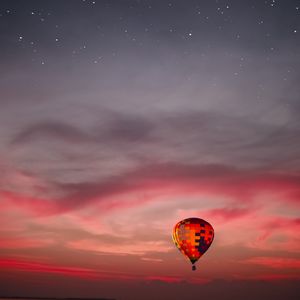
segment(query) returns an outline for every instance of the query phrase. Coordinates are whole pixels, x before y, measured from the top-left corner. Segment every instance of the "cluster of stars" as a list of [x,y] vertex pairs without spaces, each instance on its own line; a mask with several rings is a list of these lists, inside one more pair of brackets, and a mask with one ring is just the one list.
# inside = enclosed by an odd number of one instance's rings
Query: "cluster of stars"
[[[120,23],[126,23],[128,19],[124,14],[119,17],[120,27],[120,32],[123,32],[125,38],[137,47],[143,47],[144,44],[143,39],[148,38],[147,34],[151,37],[158,33],[165,31],[172,35],[172,39],[180,39],[183,41],[190,41],[187,45],[188,48],[183,51],[184,56],[190,53],[191,42],[196,41],[203,43],[199,30],[203,23],[196,20],[191,21],[192,28],[187,29],[177,24],[172,25],[166,29],[155,27],[155,22],[147,24],[142,30],[144,35],[138,29],[127,27]],[[64,51],[70,51],[71,56],[75,57],[86,52],[87,46],[86,42],[81,43],[79,46],[74,44],[73,49],[69,49],[71,45],[67,36],[61,32],[64,25],[59,25],[54,12],[48,12],[40,8],[38,9],[33,9],[27,12],[27,16],[37,17],[42,22],[47,21],[47,17],[51,17],[51,22],[46,22],[47,30],[50,31],[53,25],[56,31],[52,30],[52,34],[48,37],[42,37],[43,40],[48,39],[45,43],[51,44],[52,43]],[[212,13],[208,13],[205,9],[199,5],[195,7],[195,14],[201,17],[206,23],[217,31],[222,32],[226,30],[225,22],[229,22],[234,25],[234,20],[232,15],[227,15],[225,18],[218,15],[224,15],[226,10],[231,14],[234,7],[229,1],[222,4],[217,0],[215,10],[215,16],[219,16],[218,22]],[[33,53],[42,55],[39,49],[40,41],[32,39],[24,29],[24,34],[17,34],[17,40],[24,50],[28,45]],[[263,35],[271,41],[272,34],[268,31],[264,33],[264,28],[270,28],[262,14],[259,19],[253,20],[257,25],[262,27],[259,33]],[[95,26],[99,33],[94,36],[98,40],[100,46],[100,40],[110,36],[109,31],[101,25],[97,24]],[[239,33],[232,29],[232,37],[242,45],[244,35],[243,28],[239,28]],[[20,13],[14,9],[6,8],[2,13],[0,10],[0,17]],[[103,60],[103,53],[98,53],[101,54],[91,58],[91,61],[96,64]],[[143,6],[145,10],[153,8],[152,4],[147,4],[140,2],[136,2],[136,8],[139,5]],[[94,6],[100,2],[88,0],[81,0],[86,5]],[[268,6],[275,7],[277,3],[275,0],[267,0],[263,2]],[[267,49],[271,52],[275,52],[275,47],[271,44],[266,43]],[[174,11],[176,5],[174,3],[169,2],[166,7]],[[290,28],[292,34],[298,34],[298,28]],[[160,37],[154,39],[158,44],[165,41]],[[117,55],[114,49],[111,53],[112,56]],[[270,61],[271,57],[267,55],[266,60]],[[299,6],[296,6],[294,10],[299,11]],[[239,72],[234,72],[235,76],[239,75]],[[115,28],[118,29],[118,24],[114,24]],[[45,58],[41,63],[45,65]],[[145,12],[138,15],[142,17]],[[208,23],[211,16],[213,20]],[[134,8],[131,4],[129,8]],[[256,8],[253,4],[251,8]],[[201,56],[205,55],[202,51]],[[96,43],[92,46],[95,48]],[[65,45],[69,47],[62,47]],[[122,36],[120,33],[120,39]]]

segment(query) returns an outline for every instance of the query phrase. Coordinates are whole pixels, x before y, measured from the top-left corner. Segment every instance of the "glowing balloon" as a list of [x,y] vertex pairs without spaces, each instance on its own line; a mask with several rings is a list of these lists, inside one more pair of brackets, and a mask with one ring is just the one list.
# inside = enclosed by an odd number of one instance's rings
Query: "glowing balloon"
[[191,261],[192,265],[192,270],[197,269],[194,265],[199,258],[205,253],[210,246],[214,238],[214,229],[209,223],[202,219],[196,218],[189,218],[183,220],[179,222],[174,226],[173,233],[172,237],[175,244],[180,251]]

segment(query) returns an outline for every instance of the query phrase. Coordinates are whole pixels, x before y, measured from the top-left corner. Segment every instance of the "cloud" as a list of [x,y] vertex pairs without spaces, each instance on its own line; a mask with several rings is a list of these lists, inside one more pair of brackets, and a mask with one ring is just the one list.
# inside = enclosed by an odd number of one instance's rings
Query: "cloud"
[[[283,196],[282,201],[290,201],[294,203],[289,197],[289,192],[299,190],[299,177],[295,176],[286,176],[262,174],[257,174],[247,171],[220,165],[195,165],[173,164],[160,164],[156,165],[149,165],[121,175],[112,177],[106,181],[90,183],[68,184],[59,184],[56,186],[65,193],[66,197],[57,202],[57,205],[66,207],[70,206],[69,209],[75,209],[89,205],[94,202],[106,202],[109,209],[120,207],[120,208],[133,205],[140,205],[152,200],[148,198],[140,198],[136,201],[122,200],[117,201],[115,206],[110,204],[109,200],[113,197],[116,199],[120,196],[130,195],[131,193],[156,192],[168,191],[169,195],[180,194],[191,195],[202,194],[211,194],[232,197],[238,202],[248,201],[257,195],[264,192],[278,193]],[[227,210],[227,215],[231,212]]]
[[57,122],[45,122],[32,125],[23,130],[16,135],[12,141],[13,146],[20,145],[25,143],[29,143],[35,140],[47,140],[50,138],[59,139],[61,142],[76,143],[88,142],[90,139],[88,135],[74,126],[64,123],[55,121]]
[[[87,268],[82,268],[69,266],[48,264],[44,263],[39,263],[35,261],[28,261],[22,260],[10,259],[0,258],[0,264],[1,268],[7,268],[15,270],[20,270],[28,272],[35,272],[40,273],[55,274],[64,276],[79,277],[83,279],[90,280],[98,280],[112,278],[116,278],[116,274],[112,274],[110,275],[106,273],[105,274],[96,270]],[[128,279],[120,274],[119,279]],[[127,277],[132,278],[130,276]]]
[[247,259],[243,262],[246,263],[264,266],[269,268],[278,269],[282,269],[286,270],[293,269],[300,269],[300,259],[293,258],[279,257],[255,257]]
[[[281,244],[281,247],[278,248],[282,250],[282,246],[284,245],[288,246],[289,245],[291,246],[287,248],[294,248],[295,251],[300,250],[299,245],[299,239],[296,233],[300,227],[300,218],[285,218],[281,216],[277,216],[269,217],[267,216],[261,223],[259,230],[260,230],[260,234],[256,241],[263,243],[273,238],[273,242],[276,246],[276,244]],[[280,236],[282,232],[285,232],[286,237],[282,242],[282,238]]]
[[20,249],[37,248],[46,247],[52,244],[53,244],[53,240],[36,238],[34,239],[30,238],[26,238],[18,236],[16,236],[8,238],[3,238],[1,235],[0,240],[0,245],[1,249],[18,249],[20,252]]
[[247,281],[274,282],[278,282],[277,283],[285,281],[294,281],[298,282],[300,278],[300,276],[297,274],[289,274],[273,273],[269,273],[267,274],[263,274],[248,276],[236,276],[237,281],[238,280]]
[[[93,126],[93,128],[83,128],[83,126],[79,127],[62,121],[54,120],[39,122],[20,130],[11,141],[12,145],[21,147],[21,145],[36,141],[46,141],[50,139],[55,139],[63,143],[79,144],[84,143],[126,143],[124,142],[130,143],[138,141],[141,142],[147,142],[155,125],[150,121],[134,115],[127,115],[121,114],[107,110],[106,110],[102,120]],[[71,123],[76,124],[75,119]]]
[[148,253],[153,253],[157,252],[159,253],[168,252],[173,249],[173,245],[165,241],[155,240],[155,238],[151,241],[135,240],[134,237],[128,238],[127,237],[126,242],[117,243],[109,242],[111,243],[103,242],[100,238],[97,240],[79,240],[67,243],[66,246],[72,249],[76,249],[95,252],[101,253],[105,253],[113,255],[117,254],[122,255],[136,255],[140,256],[144,255]]
[[252,207],[248,208],[236,208],[232,207],[234,208],[220,208],[214,209],[204,212],[202,211],[201,213],[206,215],[211,218],[219,220],[223,222],[229,222],[236,219],[243,218],[249,215],[254,214],[256,210]]
[[[232,198],[238,203],[246,203],[245,201],[253,201],[254,198],[261,193],[270,193],[280,195],[278,201],[287,202],[298,205],[294,198],[290,198],[290,193],[294,193],[299,190],[300,177],[292,175],[277,175],[246,170],[239,169],[222,165],[190,165],[182,164],[166,163],[164,164],[155,164],[142,167],[132,171],[97,182],[86,182],[65,184],[59,183],[52,183],[55,188],[63,197],[48,200],[36,197],[31,197],[2,190],[1,194],[6,203],[27,209],[45,215],[58,214],[80,209],[91,205],[94,203],[101,203],[104,211],[124,208],[142,204],[151,201],[155,201],[155,198],[151,199],[149,197],[143,198],[139,197],[134,199],[128,195],[135,193],[159,192],[158,193],[166,192],[170,195],[180,194],[189,195],[218,195]],[[247,212],[246,211],[226,208],[223,212],[220,210],[211,211],[215,216],[223,214],[233,217]]]
[[[297,153],[293,150],[299,146],[298,140],[299,130],[293,122],[285,122],[277,124],[269,124],[263,117],[254,122],[252,118],[225,114],[217,111],[197,110],[193,112],[188,110],[156,113],[152,112],[137,113],[119,112],[109,107],[92,114],[92,122],[85,119],[77,119],[72,118],[70,123],[66,122],[60,118],[33,122],[31,120],[32,125],[20,124],[20,129],[11,140],[14,150],[21,149],[26,145],[28,151],[24,155],[23,159],[39,151],[42,146],[34,143],[30,146],[29,142],[43,141],[47,144],[53,139],[61,146],[54,150],[65,155],[71,155],[74,151],[73,143],[77,145],[76,149],[83,151],[77,159],[84,157],[83,153],[93,149],[93,157],[97,151],[103,155],[112,153],[129,161],[139,163],[150,162],[159,163],[172,161],[179,163],[216,164],[235,165],[239,168],[256,168],[280,172],[294,170],[298,157]],[[57,167],[61,167],[67,163],[63,159]]]
[[[14,270],[19,270],[24,271],[30,273],[36,273],[43,274],[43,273],[69,277],[78,277],[82,279],[95,281],[103,280],[132,281],[154,282],[158,281],[168,283],[176,283],[185,281],[184,277],[176,276],[148,276],[131,274],[128,272],[109,272],[107,271],[103,272],[96,269],[90,268],[74,267],[65,265],[61,265],[45,263],[41,263],[34,261],[22,260],[18,259],[2,258],[0,260],[0,267],[5,269],[8,268]],[[206,279],[201,280],[199,279],[193,280],[197,283],[206,283],[210,281]],[[193,283],[192,279],[191,283]]]

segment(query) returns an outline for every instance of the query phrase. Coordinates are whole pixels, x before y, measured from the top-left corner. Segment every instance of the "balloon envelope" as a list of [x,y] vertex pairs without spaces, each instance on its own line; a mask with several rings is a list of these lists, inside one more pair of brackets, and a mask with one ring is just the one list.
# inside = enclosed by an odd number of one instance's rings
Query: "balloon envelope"
[[173,233],[173,240],[175,244],[178,248],[191,262],[193,264],[205,253],[210,246],[214,238],[214,230],[212,226],[206,221],[202,219],[196,218],[189,218],[183,220],[179,222],[174,226]]

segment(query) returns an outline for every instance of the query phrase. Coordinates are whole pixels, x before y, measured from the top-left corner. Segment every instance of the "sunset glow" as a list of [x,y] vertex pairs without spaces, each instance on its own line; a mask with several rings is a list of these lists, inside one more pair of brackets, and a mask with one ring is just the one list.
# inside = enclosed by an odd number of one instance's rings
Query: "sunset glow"
[[[0,296],[70,297],[105,297],[123,300],[196,300],[202,295],[213,300],[225,299],[294,300],[299,296],[300,276],[300,181],[299,31],[299,11],[295,1],[136,1],[79,1],[34,1],[5,0],[0,3],[1,80],[0,119]],[[214,227],[214,240],[208,251],[198,260],[196,272],[191,272],[191,264],[175,247],[172,240],[173,227],[178,221],[193,217],[205,219]]]

